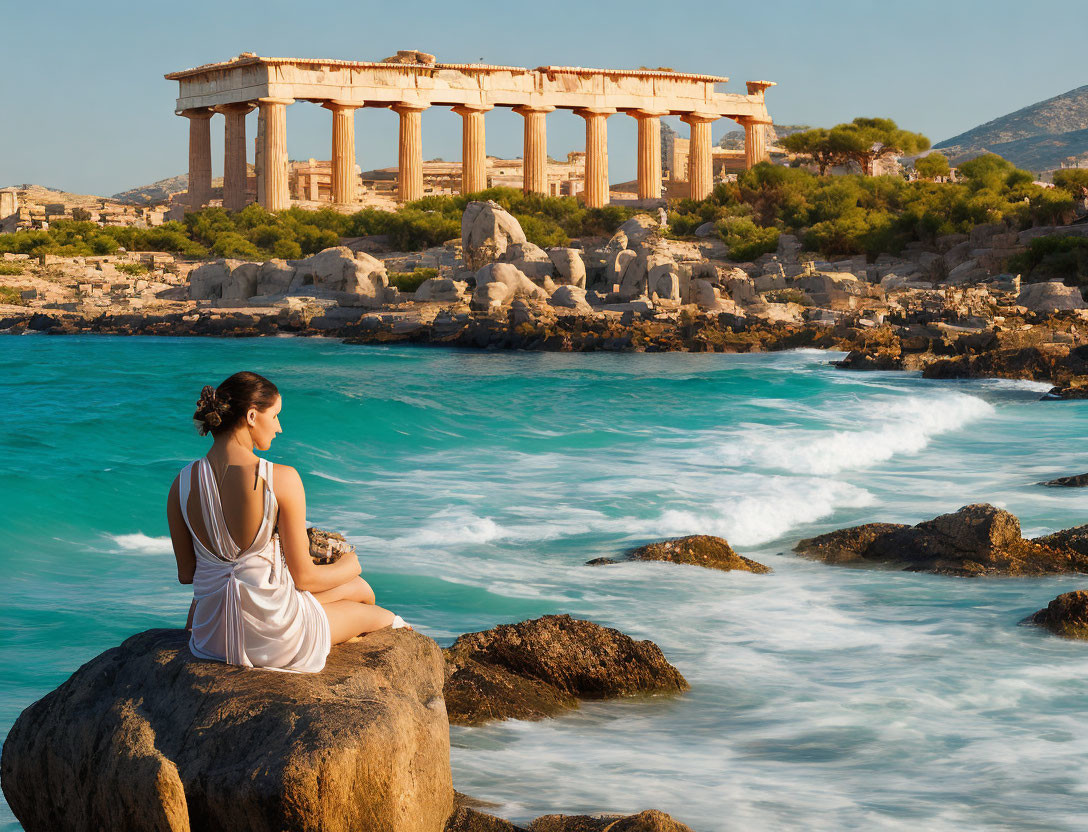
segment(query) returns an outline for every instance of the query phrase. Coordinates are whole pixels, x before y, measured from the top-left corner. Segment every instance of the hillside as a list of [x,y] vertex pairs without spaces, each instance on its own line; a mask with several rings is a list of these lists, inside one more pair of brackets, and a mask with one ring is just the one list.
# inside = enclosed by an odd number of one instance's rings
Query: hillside
[[1088,85],[1086,85],[995,119],[935,145],[955,162],[987,152],[997,153],[1022,168],[1035,171],[1054,169],[1073,158],[1088,158]]
[[174,194],[186,191],[188,178],[187,173],[154,182],[150,184],[136,187],[113,195],[112,198],[125,203],[139,205],[148,205],[164,203]]

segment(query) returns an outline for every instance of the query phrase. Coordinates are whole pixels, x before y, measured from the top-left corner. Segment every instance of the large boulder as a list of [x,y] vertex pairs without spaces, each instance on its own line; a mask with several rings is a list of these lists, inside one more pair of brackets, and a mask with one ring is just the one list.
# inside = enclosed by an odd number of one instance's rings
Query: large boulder
[[1084,309],[1088,307],[1079,288],[1074,286],[1067,286],[1060,282],[1031,283],[1023,286],[1017,301],[1018,305],[1025,306],[1029,311],[1047,313],[1068,310]]
[[[724,538],[708,535],[693,535],[653,543],[632,549],[625,553],[626,560],[657,561],[698,566],[726,571],[746,571],[759,574],[771,573],[771,568],[736,553]],[[599,558],[587,562],[591,565],[600,565],[616,563],[612,558]]]
[[527,242],[524,232],[517,220],[494,201],[471,201],[466,207],[462,217],[462,256],[466,266],[474,271],[489,263],[495,262],[505,254],[510,244],[523,244]]
[[1033,543],[1052,548],[1069,550],[1083,556],[1088,557],[1088,524],[1083,525],[1063,530],[1034,539]]
[[478,724],[499,718],[541,719],[578,706],[578,699],[602,699],[649,693],[675,693],[689,689],[686,680],[665,658],[660,649],[650,641],[636,641],[621,632],[566,615],[548,615],[540,618],[460,636],[446,651],[445,700],[451,723]]
[[343,305],[375,307],[383,304],[387,298],[388,278],[384,263],[364,252],[354,252],[343,245],[324,250],[297,263],[289,291],[292,295],[310,295],[335,299]]
[[243,262],[231,259],[221,259],[200,266],[192,270],[189,274],[189,299],[194,300],[205,300],[222,299],[230,279],[231,272]]
[[5,740],[0,770],[5,798],[26,832],[223,829],[270,830],[439,832],[453,809],[448,727],[442,696],[443,660],[437,644],[416,632],[387,629],[334,648],[320,674],[277,673],[195,659],[188,651],[186,630],[151,630],[132,637],[84,665],[58,688],[22,712]]
[[256,290],[257,296],[285,294],[290,288],[295,274],[295,268],[282,259],[273,259],[261,264],[258,274]]
[[561,285],[553,292],[549,299],[549,304],[554,307],[566,309],[572,309],[584,313],[590,312],[591,308],[586,299],[586,289],[573,285]]
[[1085,474],[1066,476],[1039,483],[1041,485],[1051,487],[1088,487],[1088,473]]
[[1088,591],[1081,590],[1060,594],[1047,607],[1033,614],[1025,622],[1043,627],[1056,634],[1067,638],[1088,640]]
[[628,247],[634,247],[651,236],[660,232],[660,226],[659,219],[646,214],[639,214],[624,222],[616,232],[621,232],[625,235]]
[[482,267],[477,273],[475,277],[477,288],[484,287],[490,283],[502,283],[510,289],[510,297],[525,297],[545,301],[548,296],[546,291],[531,280],[515,266],[509,263],[494,263]]
[[1047,538],[1026,541],[1022,536],[1018,519],[1010,513],[987,504],[975,504],[913,526],[893,524],[870,524],[837,531],[800,541],[794,549],[798,553],[831,563],[874,564],[893,565],[907,570],[962,576],[998,575],[1037,575],[1088,571],[1088,556],[1056,541],[1047,542]]
[[413,296],[414,300],[420,302],[455,302],[460,300],[467,289],[467,283],[463,281],[458,281],[448,278],[428,278],[418,287]]
[[557,282],[561,284],[567,284],[586,289],[586,268],[580,250],[572,248],[551,248],[546,251],[559,277]]
[[538,281],[550,279],[555,269],[554,265],[550,257],[545,251],[535,244],[530,242],[523,243],[511,243],[501,260],[512,264],[531,279]]

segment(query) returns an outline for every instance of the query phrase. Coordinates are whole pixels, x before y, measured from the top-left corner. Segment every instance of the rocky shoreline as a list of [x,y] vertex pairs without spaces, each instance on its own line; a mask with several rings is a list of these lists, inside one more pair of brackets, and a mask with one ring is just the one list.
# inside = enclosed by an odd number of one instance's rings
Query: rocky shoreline
[[[795,238],[782,234],[777,251],[749,263],[731,263],[720,239],[674,240],[648,215],[627,220],[610,238],[588,238],[545,250],[529,242],[516,219],[493,202],[474,202],[463,213],[461,238],[421,253],[387,252],[378,239],[360,238],[300,260],[179,262],[166,255],[147,255],[144,261],[109,262],[110,257],[26,265],[27,306],[0,306],[0,332],[22,333],[245,337],[287,335],[336,337],[352,344],[415,344],[466,348],[570,352],[698,352],[749,353],[812,347],[848,353],[837,365],[843,369],[920,371],[928,378],[1001,377],[1050,383],[1053,398],[1088,397],[1088,306],[1078,288],[1055,282],[1025,284],[999,269],[1039,236],[1085,235],[1088,225],[1013,231],[1001,225],[979,226],[970,233],[939,238],[930,249],[916,246],[899,257],[848,258],[826,263],[808,259]],[[124,278],[134,269],[150,269],[147,279]]]

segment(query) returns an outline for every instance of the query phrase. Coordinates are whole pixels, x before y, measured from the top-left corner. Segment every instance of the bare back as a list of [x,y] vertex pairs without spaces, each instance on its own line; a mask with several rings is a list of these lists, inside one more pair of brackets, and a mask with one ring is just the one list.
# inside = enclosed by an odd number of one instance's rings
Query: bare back
[[266,482],[259,474],[259,459],[251,464],[228,465],[225,471],[215,471],[214,466],[193,466],[194,481],[189,492],[188,504],[184,509],[194,535],[205,548],[211,550],[212,537],[205,523],[205,519],[199,503],[200,481],[208,472],[212,472],[211,490],[217,491],[228,533],[239,551],[245,551],[254,541],[259,532],[264,519]]

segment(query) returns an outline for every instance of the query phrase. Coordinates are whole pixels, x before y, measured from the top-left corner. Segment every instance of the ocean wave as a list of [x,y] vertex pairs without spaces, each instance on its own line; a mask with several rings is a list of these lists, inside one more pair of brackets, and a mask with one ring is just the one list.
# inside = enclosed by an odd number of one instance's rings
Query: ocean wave
[[926,448],[935,436],[957,430],[994,412],[993,406],[979,397],[957,393],[929,397],[913,396],[866,402],[857,427],[830,431],[795,428],[775,428],[762,425],[749,425],[737,432],[718,448],[719,459],[730,467],[755,466],[815,475],[825,475],[870,467],[900,455],[916,454]]
[[151,554],[169,554],[173,552],[171,540],[169,537],[152,537],[139,532],[135,533],[115,535],[111,534],[106,535],[124,551]]
[[726,538],[731,544],[739,546],[756,546],[780,539],[799,527],[830,516],[840,509],[864,507],[874,504],[875,498],[869,491],[848,483],[831,480],[782,477],[767,477],[760,482],[761,493],[739,493],[720,499],[713,500],[695,509],[669,509],[653,520],[637,522],[637,527],[649,535],[663,537],[693,534],[711,534]]

